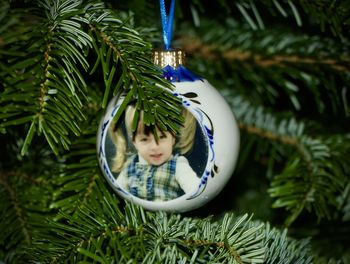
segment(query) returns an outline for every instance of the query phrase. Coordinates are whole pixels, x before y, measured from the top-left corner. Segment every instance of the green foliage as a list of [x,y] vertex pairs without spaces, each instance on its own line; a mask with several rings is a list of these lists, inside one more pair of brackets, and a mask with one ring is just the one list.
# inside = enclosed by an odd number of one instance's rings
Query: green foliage
[[92,189],[96,184],[97,179],[99,176],[99,169],[96,158],[97,156],[95,144],[96,144],[96,138],[98,123],[95,119],[89,121],[89,123],[83,132],[81,137],[74,142],[69,153],[63,156],[62,168],[61,169],[60,174],[53,178],[53,183],[56,187],[53,196],[53,201],[50,206],[52,209],[58,209],[66,214],[74,214],[78,207],[89,202],[89,196],[91,195]]
[[[194,67],[200,67],[202,74],[216,72],[212,82],[218,82],[219,87],[224,85],[217,80],[222,79],[226,80],[227,85],[234,85],[236,91],[247,97],[256,104],[271,105],[286,110],[293,109],[308,115],[311,109],[312,113],[323,114],[329,112],[349,117],[349,99],[344,95],[349,79],[349,42],[322,36],[312,35],[293,31],[289,28],[280,26],[258,31],[249,30],[249,26],[242,25],[231,18],[227,18],[223,23],[217,23],[203,19],[202,24],[203,30],[198,30],[194,33],[184,32],[184,45],[189,47],[189,53],[196,49],[194,56],[203,57],[200,66],[194,64]],[[193,43],[193,39],[201,39],[199,43]],[[215,60],[207,60],[208,55]],[[285,105],[279,104],[282,99]],[[219,73],[214,69],[220,68]],[[320,72],[327,73],[320,76]],[[254,89],[247,89],[247,87],[254,87]]]
[[[112,84],[114,86],[113,95],[119,95],[123,92],[127,94],[123,104],[124,107],[120,107],[116,116],[118,117],[128,103],[133,99],[139,99],[136,106],[138,110],[144,110],[144,121],[146,125],[154,125],[158,123],[166,129],[168,125],[172,131],[177,132],[176,126],[170,126],[174,123],[178,124],[182,122],[179,116],[179,110],[180,102],[169,93],[171,85],[162,78],[160,69],[156,69],[154,65],[150,64],[149,58],[151,57],[150,49],[152,47],[142,39],[137,32],[122,25],[122,21],[115,20],[107,13],[99,14],[95,12],[90,19],[92,22],[92,31],[95,35],[96,43],[94,42],[95,51],[98,56],[93,71],[101,62],[103,78],[105,85],[105,94],[101,105],[105,108]],[[121,69],[121,74],[117,75],[117,69]],[[139,55],[135,61],[135,54]],[[160,88],[165,86],[167,90]],[[171,122],[165,120],[170,118]],[[155,85],[156,83],[160,86]]]
[[287,230],[281,231],[274,229],[270,229],[270,225],[267,225],[265,230],[266,234],[265,238],[267,245],[269,249],[264,263],[274,264],[281,263],[279,264],[298,263],[313,263],[313,258],[310,253],[311,249],[309,245],[310,242],[309,239],[305,239],[298,241],[298,242],[287,237]]
[[[279,174],[273,177],[269,191],[271,197],[277,198],[273,205],[275,208],[283,207],[291,211],[291,215],[286,220],[286,224],[290,225],[305,208],[309,211],[314,210],[319,219],[326,218],[340,217],[335,212],[344,206],[344,200],[339,198],[348,195],[347,186],[345,183],[350,169],[347,158],[347,154],[350,146],[348,140],[348,136],[335,135],[330,137],[313,138],[307,135],[307,126],[302,122],[299,123],[292,118],[275,116],[261,107],[254,107],[242,98],[237,96],[230,102],[238,119],[242,124],[241,129],[261,138],[267,138],[273,141],[268,144],[258,146],[261,152],[257,155],[266,155],[266,152],[273,153],[278,153],[279,157],[288,158],[288,162]],[[291,146],[290,148],[281,151],[279,143]],[[244,159],[248,154],[242,153],[243,156],[240,161],[244,163]],[[275,160],[277,155],[268,154]],[[249,153],[249,148],[245,153]],[[224,92],[228,95],[229,91]]]
[[[79,16],[77,7],[81,4],[75,1],[57,2],[53,3],[42,1],[37,8],[42,8],[43,12],[39,15],[34,15],[33,19],[38,22],[33,25],[27,26],[25,34],[27,38],[24,42],[21,37],[15,40],[9,47],[13,55],[7,59],[10,73],[4,77],[6,85],[1,97],[2,108],[1,127],[5,128],[13,125],[30,124],[26,138],[23,146],[22,153],[26,153],[35,133],[43,133],[54,152],[58,154],[58,145],[62,145],[67,150],[70,143],[68,135],[72,132],[79,136],[80,130],[78,123],[85,118],[81,111],[82,99],[86,91],[86,85],[78,66],[87,69],[88,65],[82,54],[76,47],[85,48],[90,44],[91,38],[80,29],[85,21]],[[15,51],[21,50],[20,55]],[[21,96],[17,95],[21,90]]]
[[[179,101],[171,95],[172,85],[161,78],[161,71],[150,60],[152,47],[161,47],[160,20],[158,2],[133,0],[127,2],[55,0],[22,1],[18,0],[6,1],[0,0],[0,127],[2,148],[0,152],[0,263],[11,263],[306,263],[349,263],[350,177],[349,153],[350,145],[349,124],[350,43],[348,34],[350,6],[346,0],[330,1],[251,0],[231,1],[177,1],[173,46],[183,48],[188,54],[188,68],[209,80],[226,98],[237,119],[241,134],[241,149],[235,173],[223,192],[206,206],[185,215],[146,211],[119,199],[104,179],[98,164],[96,138],[99,122],[111,97],[123,95],[125,99],[116,117],[120,116],[128,102],[135,101],[139,111],[145,111],[145,124],[152,126],[156,124],[176,132],[181,121]],[[258,218],[264,212],[264,222]]]
[[[35,234],[40,233],[46,228],[44,219],[53,214],[49,207],[52,200],[53,187],[50,183],[49,176],[49,171],[53,173],[59,170],[46,145],[40,144],[33,148],[33,151],[30,155],[13,157],[7,153],[19,153],[23,141],[17,138],[7,137],[1,136],[2,142],[7,142],[8,146],[3,146],[1,156],[2,160],[6,160],[6,164],[1,164],[0,171],[0,227],[1,231],[0,242],[0,259],[6,263],[22,263],[23,257],[28,247],[32,246],[32,239]],[[41,164],[41,168],[33,170],[32,164]],[[13,140],[16,144],[10,144]]]
[[[42,233],[35,237],[33,243],[33,251],[27,252],[42,263],[60,263],[64,261],[68,263],[87,263],[91,262],[104,263],[226,263],[296,263],[292,261],[300,261],[297,263],[311,263],[312,257],[308,255],[310,249],[307,241],[297,242],[286,237],[286,232],[282,233],[276,230],[271,230],[269,226],[258,222],[254,222],[246,215],[239,217],[227,213],[220,221],[215,221],[211,218],[200,219],[186,218],[173,214],[145,212],[140,208],[127,204],[123,210],[120,209],[116,198],[98,177],[93,189],[94,198],[77,209],[74,215],[69,216],[61,212],[60,222],[50,222],[46,233]],[[53,238],[51,234],[56,234]]]
[[[153,65],[149,58],[151,46],[141,39],[137,31],[128,27],[101,3],[84,3],[80,1],[48,1],[39,1],[31,10],[30,15],[33,23],[26,25],[15,25],[21,28],[22,36],[4,35],[4,48],[10,56],[4,56],[6,71],[4,77],[4,90],[1,97],[1,128],[4,132],[7,127],[25,124],[29,125],[25,141],[21,153],[26,153],[35,134],[43,134],[53,151],[58,154],[61,148],[68,150],[71,143],[71,135],[79,136],[81,132],[81,122],[87,118],[81,110],[85,103],[88,90],[86,82],[86,72],[90,69],[93,74],[101,62],[105,91],[102,107],[106,106],[113,85],[113,95],[128,92],[128,99],[138,98],[138,111],[145,110],[145,121],[148,126],[158,123],[162,126],[173,131],[178,131],[174,123],[182,123],[178,110],[179,102],[169,92],[172,86],[159,77],[161,71]],[[96,62],[93,68],[88,59],[92,51],[95,51]],[[19,9],[18,16],[24,19],[28,12]],[[125,109],[120,108],[120,113]],[[21,90],[21,96],[17,95]]]
[[[301,27],[307,24],[316,25],[323,31],[330,30],[334,35],[341,36],[347,32],[349,27],[349,4],[346,0],[338,1],[320,1],[316,0],[306,1],[276,0],[268,0],[258,1],[246,0],[234,1],[220,0],[217,5],[221,8],[219,11],[228,13],[239,12],[239,17],[245,20],[253,30],[262,29],[266,28],[266,21],[268,16],[281,17],[284,19],[289,19],[288,22]],[[203,4],[197,0],[193,0],[194,4],[200,11],[207,10],[213,10],[205,8]]]

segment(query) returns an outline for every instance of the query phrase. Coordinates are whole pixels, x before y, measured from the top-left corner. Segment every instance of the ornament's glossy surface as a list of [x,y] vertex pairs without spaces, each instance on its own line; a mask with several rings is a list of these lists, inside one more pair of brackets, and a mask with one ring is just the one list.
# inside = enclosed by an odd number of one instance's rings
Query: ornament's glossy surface
[[[193,81],[174,82],[175,88],[173,92],[174,96],[181,98],[184,109],[190,113],[195,119],[196,129],[193,141],[192,149],[184,155],[198,178],[198,183],[190,191],[176,198],[165,201],[152,201],[145,199],[141,199],[124,188],[118,183],[117,179],[120,174],[112,172],[112,161],[114,153],[119,150],[114,145],[110,135],[112,120],[123,101],[123,97],[116,97],[110,102],[105,115],[100,125],[97,144],[99,161],[103,172],[113,189],[122,197],[149,210],[159,210],[166,211],[183,212],[195,209],[203,205],[216,196],[223,188],[233,173],[238,155],[239,149],[239,131],[233,114],[225,100],[214,87],[213,87],[205,80],[200,79]],[[118,151],[130,152],[133,144],[129,142],[129,148]],[[120,122],[119,127],[126,126]],[[125,139],[129,136],[125,134]]]

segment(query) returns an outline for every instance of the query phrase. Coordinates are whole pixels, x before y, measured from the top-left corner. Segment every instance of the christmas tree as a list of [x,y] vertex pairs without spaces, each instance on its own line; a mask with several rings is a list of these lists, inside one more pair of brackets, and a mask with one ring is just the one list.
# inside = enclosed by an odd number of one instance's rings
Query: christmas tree
[[[349,39],[350,19],[350,4],[347,0],[329,1],[253,0],[225,1],[177,1],[175,9],[173,46],[184,50],[187,55],[187,67],[210,81],[226,99],[237,119],[241,136],[239,159],[233,175],[222,191],[206,205],[186,213],[169,213],[148,211],[127,202],[114,193],[105,179],[98,164],[96,145],[98,126],[108,103],[116,94],[131,88],[130,96],[143,101],[142,107],[156,108],[168,93],[154,92],[154,86],[173,89],[167,81],[159,77],[159,70],[151,61],[152,49],[162,47],[161,27],[158,1],[133,1],[26,0],[10,1],[0,0],[0,115],[1,145],[0,182],[0,263],[306,263],[350,263],[350,121],[349,97],[350,71]],[[161,111],[158,115],[170,129],[177,118],[178,101],[169,99],[172,107]]]

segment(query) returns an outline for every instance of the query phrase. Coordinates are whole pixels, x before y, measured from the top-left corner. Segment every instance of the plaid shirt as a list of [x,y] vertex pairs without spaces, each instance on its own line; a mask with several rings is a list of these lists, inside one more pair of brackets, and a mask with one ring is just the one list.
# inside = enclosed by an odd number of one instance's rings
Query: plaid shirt
[[158,166],[140,163],[137,153],[129,158],[123,170],[118,177],[126,177],[128,178],[123,180],[127,182],[126,189],[132,194],[142,199],[153,201],[165,201],[174,199],[184,194],[184,192],[178,183],[175,178],[176,167],[178,155],[173,156],[170,160]]

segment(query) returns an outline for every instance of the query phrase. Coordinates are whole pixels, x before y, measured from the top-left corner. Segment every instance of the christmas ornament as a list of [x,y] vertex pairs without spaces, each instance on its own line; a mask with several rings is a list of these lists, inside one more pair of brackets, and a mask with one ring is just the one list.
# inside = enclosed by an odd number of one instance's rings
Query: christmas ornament
[[219,93],[208,81],[194,74],[184,66],[185,55],[183,51],[170,49],[171,31],[175,0],[171,3],[169,19],[167,18],[163,1],[161,1],[161,12],[165,50],[155,50],[153,54],[153,62],[163,69],[164,78],[172,82],[175,87],[172,95],[181,99],[183,107],[182,112],[185,120],[178,136],[166,131],[158,130],[159,140],[143,125],[142,112],[136,131],[132,132],[131,125],[135,110],[134,104],[129,104],[117,123],[113,120],[115,116],[125,99],[123,95],[113,98],[109,104],[105,115],[101,122],[98,135],[98,151],[99,161],[103,172],[111,186],[120,196],[149,210],[155,210],[184,212],[200,207],[218,194],[223,188],[233,173],[239,150],[239,133],[233,113],[223,97]]

